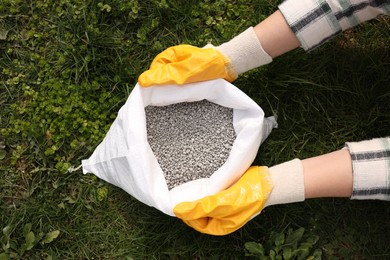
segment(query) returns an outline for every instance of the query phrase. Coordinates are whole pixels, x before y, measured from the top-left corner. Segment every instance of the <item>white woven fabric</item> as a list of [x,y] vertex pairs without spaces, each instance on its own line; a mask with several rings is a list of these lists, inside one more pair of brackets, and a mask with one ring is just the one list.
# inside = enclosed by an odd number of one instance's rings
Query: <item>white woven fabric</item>
[[[145,204],[153,207],[171,216],[175,216],[173,209],[177,204],[187,201],[194,201],[226,189],[236,182],[252,163],[256,156],[260,145],[270,133],[273,127],[277,126],[275,118],[265,118],[263,110],[243,92],[233,85],[222,79],[188,84],[184,86],[168,85],[163,87],[155,86],[144,88],[137,84],[132,91],[126,102],[119,111],[117,116],[103,140],[88,159],[82,160],[83,174],[90,172],[111,184],[121,188],[129,194]],[[203,178],[187,182],[169,190],[162,170],[148,142],[146,123],[145,106],[165,106],[185,102],[193,102],[200,101],[205,99],[216,104],[233,109],[233,126],[237,135],[228,157],[224,164],[208,178]]]

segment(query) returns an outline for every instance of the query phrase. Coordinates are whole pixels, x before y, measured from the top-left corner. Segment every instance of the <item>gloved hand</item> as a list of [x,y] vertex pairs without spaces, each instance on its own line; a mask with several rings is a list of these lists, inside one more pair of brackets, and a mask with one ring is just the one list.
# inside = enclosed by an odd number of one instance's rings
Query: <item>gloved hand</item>
[[250,167],[236,183],[227,189],[216,194],[191,202],[184,202],[180,203],[174,207],[174,212],[177,217],[182,219],[185,223],[200,232],[213,235],[225,235],[234,232],[260,213],[266,206],[296,202],[304,200],[304,191],[303,170],[301,162],[298,158],[293,160],[270,168],[256,166]]
[[271,62],[272,58],[264,51],[252,27],[245,31],[229,41],[217,47],[210,45],[200,48],[189,45],[180,45],[171,47],[158,54],[153,61],[149,69],[141,74],[138,79],[140,86],[147,87],[154,85],[175,84],[181,85],[183,84],[222,78],[230,82],[234,81],[240,74],[252,69]]

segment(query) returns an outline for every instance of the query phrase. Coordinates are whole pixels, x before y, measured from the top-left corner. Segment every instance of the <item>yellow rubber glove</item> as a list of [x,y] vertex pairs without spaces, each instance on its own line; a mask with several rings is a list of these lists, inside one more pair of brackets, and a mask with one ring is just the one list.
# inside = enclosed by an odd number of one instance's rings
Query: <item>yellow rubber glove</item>
[[182,202],[175,206],[174,211],[175,215],[182,220],[188,225],[200,232],[213,235],[225,235],[233,232],[240,228],[263,209],[269,195],[272,189],[272,183],[269,176],[268,167],[252,166],[245,173],[236,183],[227,189],[216,194],[191,202]]
[[150,69],[141,74],[138,80],[141,86],[146,87],[163,84],[176,84],[181,85],[186,83],[190,83],[221,78],[231,82],[237,78],[236,72],[229,66],[230,60],[215,48],[200,48],[189,45],[177,45],[169,48],[158,54],[152,62]]
[[241,227],[251,219],[261,212],[265,207],[273,205],[300,202],[305,200],[304,174],[302,162],[298,158],[270,167],[251,166],[238,181],[229,188],[214,195],[210,196],[191,202],[184,202],[175,206],[174,213],[188,225],[201,232],[214,235],[225,235],[235,231]]
[[238,75],[257,67],[270,63],[272,61],[272,57],[268,55],[262,47],[256,33],[252,27],[250,27],[232,39],[219,46],[206,45],[206,48],[200,48],[189,45],[181,45],[170,47],[155,57],[150,67],[150,69],[141,74],[138,80],[141,86],[148,87],[153,85],[172,84],[180,85],[190,83],[222,78],[230,82],[234,81]]

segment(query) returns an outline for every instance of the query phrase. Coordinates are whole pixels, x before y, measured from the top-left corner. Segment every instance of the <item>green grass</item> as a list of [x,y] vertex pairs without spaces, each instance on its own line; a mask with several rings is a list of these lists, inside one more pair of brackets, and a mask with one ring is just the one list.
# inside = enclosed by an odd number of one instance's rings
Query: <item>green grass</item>
[[[347,199],[322,199],[287,205],[272,206],[235,233],[221,238],[200,234],[181,222],[137,201],[123,191],[89,175],[83,176],[80,171],[66,173],[67,167],[79,165],[81,159],[88,157],[104,136],[141,72],[147,68],[154,56],[167,47],[182,43],[204,46],[209,41],[216,45],[228,40],[249,26],[257,23],[274,11],[279,1],[163,1],[111,0],[107,1],[41,0],[31,2],[3,0],[0,5],[0,228],[5,230],[0,234],[0,260],[6,254],[14,258],[31,259],[179,259],[239,259],[245,257],[245,242],[267,243],[274,233],[281,234],[303,227],[306,233],[320,238],[314,247],[321,250],[324,257],[330,259],[389,258],[390,210],[388,202],[374,201],[351,201]],[[269,116],[277,113],[279,126],[260,148],[254,164],[270,166],[296,157],[306,158],[338,149],[346,142],[388,135],[390,122],[389,59],[390,19],[380,18],[350,30],[310,53],[296,50],[276,59],[270,64],[242,75],[235,84],[257,102]],[[59,230],[59,236],[43,244],[46,233]],[[31,245],[31,237],[25,228],[30,223],[35,238]]]

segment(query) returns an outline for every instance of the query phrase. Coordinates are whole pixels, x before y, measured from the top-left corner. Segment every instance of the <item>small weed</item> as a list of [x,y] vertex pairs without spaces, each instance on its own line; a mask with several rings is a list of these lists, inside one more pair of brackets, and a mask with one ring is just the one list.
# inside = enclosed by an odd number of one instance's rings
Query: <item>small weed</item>
[[5,226],[2,230],[2,235],[0,241],[2,247],[0,253],[0,260],[12,259],[26,257],[26,254],[35,247],[40,246],[42,247],[52,242],[60,235],[60,231],[58,230],[51,231],[47,233],[41,232],[35,234],[32,230],[32,223],[28,223],[23,226],[22,234],[18,234],[12,226]]
[[322,252],[320,248],[314,249],[313,248],[318,241],[319,237],[315,235],[309,235],[305,233],[305,229],[301,228],[294,230],[290,228],[286,233],[277,233],[273,232],[270,237],[264,245],[259,243],[253,242],[249,242],[245,243],[245,247],[248,252],[246,255],[249,256],[253,256],[259,259],[265,260],[270,259],[286,259],[284,260],[293,259],[321,259]]

